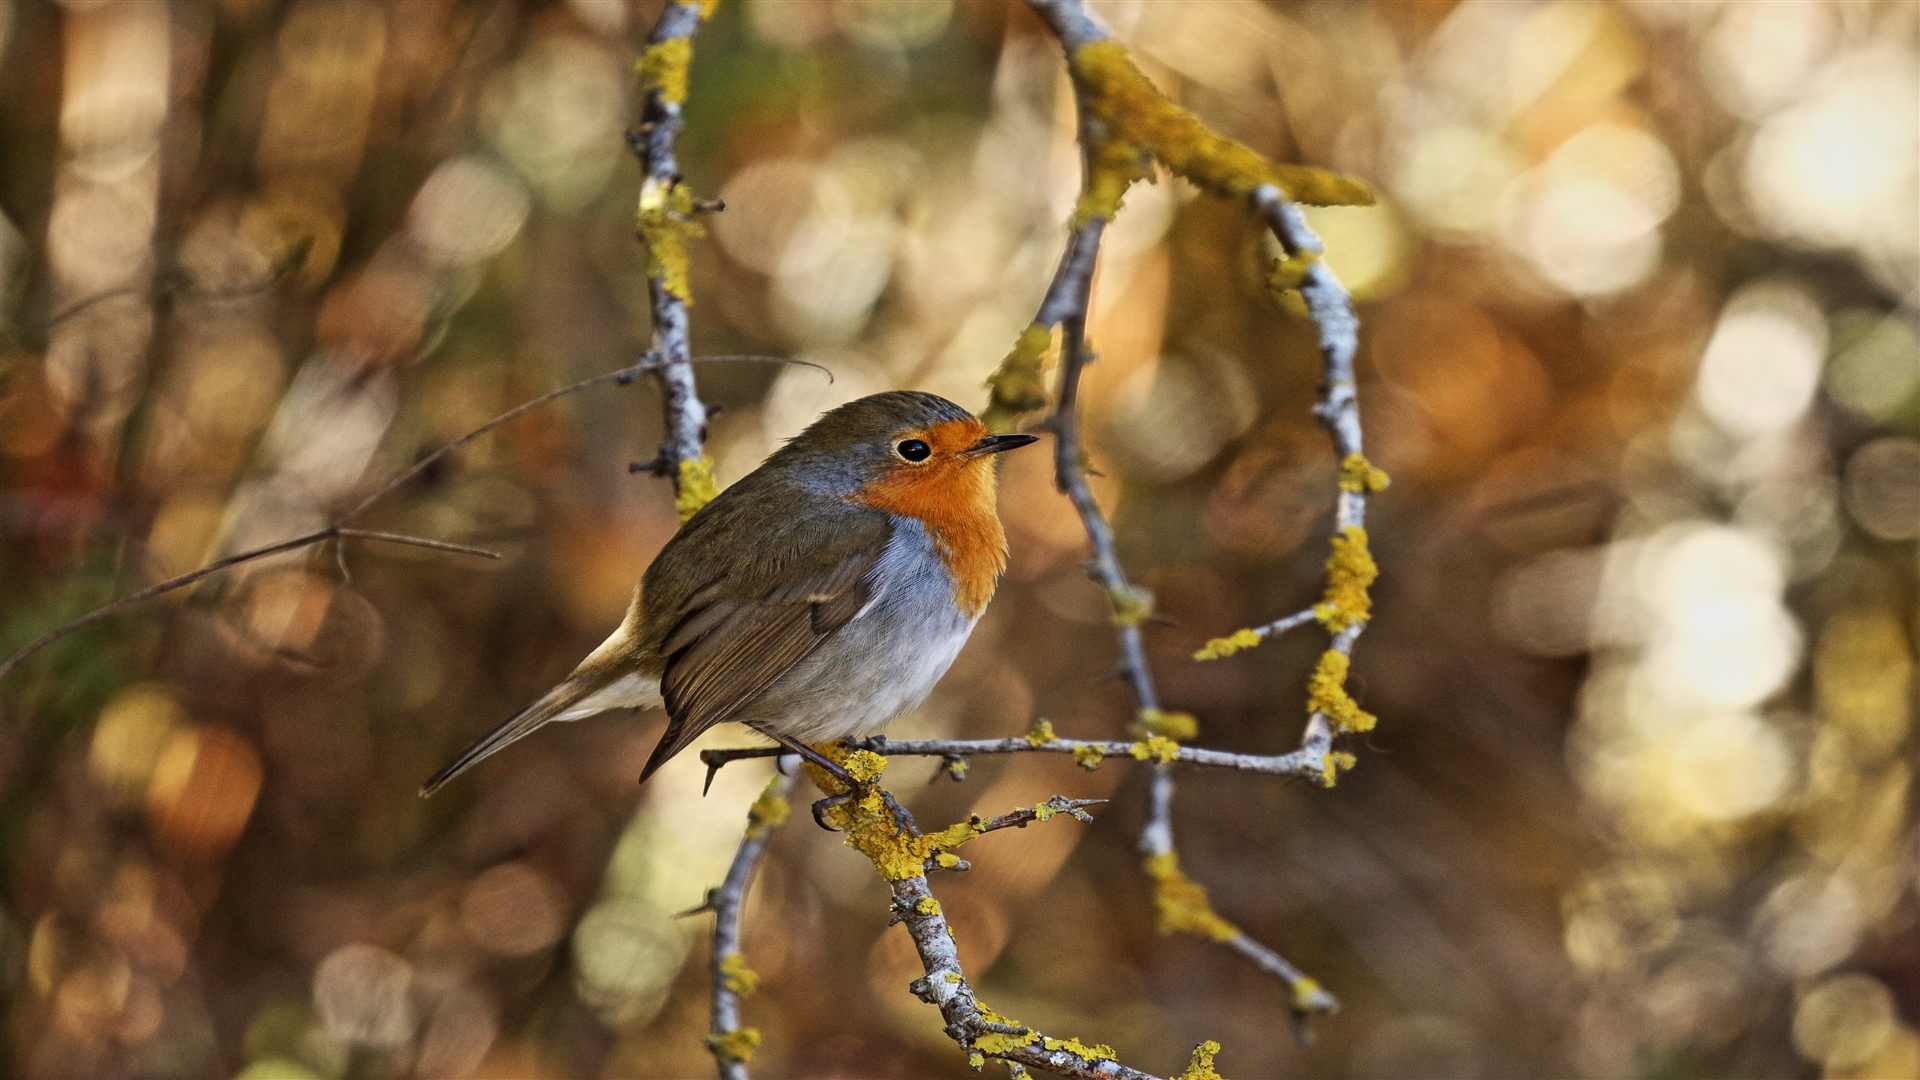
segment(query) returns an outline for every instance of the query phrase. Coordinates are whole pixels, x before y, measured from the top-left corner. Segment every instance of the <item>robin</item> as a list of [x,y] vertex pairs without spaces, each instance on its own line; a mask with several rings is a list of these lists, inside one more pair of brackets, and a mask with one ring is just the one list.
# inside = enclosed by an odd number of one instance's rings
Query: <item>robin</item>
[[643,781],[707,729],[725,720],[744,724],[822,766],[862,795],[868,790],[807,744],[879,734],[892,719],[920,703],[950,666],[994,593],[1008,554],[995,498],[995,455],[1037,441],[1031,434],[994,434],[968,410],[933,394],[899,391],[871,395],[833,409],[687,520],[648,568],[619,627],[557,686],[468,748],[423,785],[428,796],[460,773],[552,720],[571,721],[611,709],[665,707],[669,723],[639,777]]

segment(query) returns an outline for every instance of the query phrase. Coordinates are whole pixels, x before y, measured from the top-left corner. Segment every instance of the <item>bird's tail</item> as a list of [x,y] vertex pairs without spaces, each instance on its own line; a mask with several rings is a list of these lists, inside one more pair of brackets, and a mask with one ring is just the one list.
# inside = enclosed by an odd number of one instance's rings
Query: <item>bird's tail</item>
[[463,751],[422,786],[420,796],[429,796],[467,769],[551,721],[579,719],[611,708],[642,707],[658,702],[657,682],[632,674],[616,677],[613,672],[583,663],[582,668]]

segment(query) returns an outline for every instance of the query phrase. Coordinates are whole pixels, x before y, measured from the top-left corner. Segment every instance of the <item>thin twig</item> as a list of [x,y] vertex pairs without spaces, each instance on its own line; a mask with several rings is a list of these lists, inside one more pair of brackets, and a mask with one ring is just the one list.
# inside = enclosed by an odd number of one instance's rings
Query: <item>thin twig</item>
[[[655,372],[664,398],[666,428],[660,457],[680,494],[684,466],[702,463],[707,411],[700,399],[690,365],[689,302],[685,292],[684,250],[673,253],[653,250],[648,275],[654,352],[667,363]],[[684,55],[669,59],[676,71],[663,79],[656,73],[646,90],[641,125],[629,133],[629,144],[639,160],[643,174],[640,202],[643,227],[648,215],[679,215],[674,198],[681,184],[675,144],[684,123],[681,104],[692,40],[706,15],[700,2],[670,2],[664,7],[647,41],[649,61],[683,49]],[[681,243],[684,230],[669,237],[648,233],[648,244]],[[672,222],[667,229],[677,229],[682,223]]]
[[[1132,751],[1144,744],[1123,741],[1056,738],[1036,744],[1024,737],[980,740],[916,740],[896,741],[878,737],[853,743],[855,749],[864,749],[886,756],[965,757],[1024,753],[1099,754],[1100,760],[1113,759],[1131,760]],[[1181,745],[1173,762],[1179,764],[1318,780],[1322,767],[1315,756],[1300,751],[1274,756],[1233,753]],[[783,747],[756,747],[710,749],[701,751],[700,759],[711,771],[735,761],[775,756],[784,752]]]
[[[443,446],[388,479],[328,526],[303,535],[230,555],[198,569],[146,587],[93,610],[40,636],[0,662],[0,681],[40,649],[131,606],[193,584],[216,573],[242,563],[336,539],[359,539],[400,544],[494,559],[501,558],[498,552],[420,537],[348,528],[349,523],[387,496],[455,450],[538,407],[579,391],[610,383],[626,384],[666,365],[650,353],[639,364],[586,378],[521,404]],[[745,361],[782,363],[811,367],[820,365],[784,358],[731,355],[693,358],[692,363]]]
[[[1086,365],[1094,358],[1086,339],[1091,276],[1070,275],[1081,237],[1075,236],[1042,308],[1046,314],[1058,313],[1062,333],[1060,386],[1055,410],[1046,423],[1055,436],[1056,485],[1071,499],[1088,535],[1093,556],[1089,572],[1107,593],[1117,629],[1120,668],[1133,692],[1142,723],[1160,714],[1160,704],[1145,653],[1140,626],[1151,616],[1152,596],[1129,583],[1115,553],[1113,533],[1087,482],[1087,461],[1081,444],[1077,409],[1079,381]],[[1104,142],[1116,135],[1089,104],[1091,95],[1072,59],[1077,50],[1109,41],[1111,36],[1080,0],[1028,0],[1065,49],[1079,110],[1085,196],[1092,196]],[[1175,788],[1170,762],[1156,759],[1148,793],[1148,812],[1138,845],[1150,868],[1171,862],[1174,851],[1172,810]],[[1331,997],[1270,950],[1247,939],[1277,964],[1261,963],[1263,969],[1279,973],[1292,990],[1296,1012],[1334,1007]],[[1299,765],[1311,759],[1319,773],[1327,750],[1323,747],[1303,747],[1303,756],[1283,755],[1289,775],[1300,775]],[[1096,246],[1103,219],[1086,211],[1099,209],[1083,196],[1080,231],[1094,231],[1091,243]]]
[[[1358,347],[1359,321],[1346,288],[1318,256],[1325,246],[1309,226],[1301,210],[1272,185],[1261,185],[1252,193],[1251,202],[1289,256],[1312,255],[1298,288],[1318,329],[1325,374],[1314,413],[1328,432],[1342,461],[1364,452],[1354,362]],[[1365,526],[1366,492],[1341,485],[1334,522],[1336,535]],[[1309,716],[1301,750],[1318,753],[1324,762],[1332,747],[1334,729],[1324,713],[1317,711]],[[1330,648],[1349,657],[1366,623],[1360,620],[1334,634]]]
[[744,961],[740,958],[741,924],[748,889],[757,864],[780,822],[767,817],[764,807],[769,799],[778,799],[782,811],[792,788],[799,761],[798,755],[788,755],[752,811],[742,840],[722,885],[709,895],[707,906],[716,915],[711,956],[712,1009],[710,1046],[721,1080],[750,1080],[745,1061],[736,1042],[741,1038],[740,999],[753,988],[744,973]]

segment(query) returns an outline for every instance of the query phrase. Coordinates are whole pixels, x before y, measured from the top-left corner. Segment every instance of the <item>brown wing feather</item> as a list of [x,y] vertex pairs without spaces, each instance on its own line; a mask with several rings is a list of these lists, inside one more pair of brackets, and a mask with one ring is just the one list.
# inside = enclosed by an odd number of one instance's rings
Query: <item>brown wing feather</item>
[[662,679],[662,696],[671,719],[642,773],[642,781],[711,726],[731,718],[859,613],[873,597],[870,570],[885,544],[852,553],[836,565],[778,586],[756,601],[718,598],[713,589],[702,589],[689,598],[689,607],[662,642],[667,664]]

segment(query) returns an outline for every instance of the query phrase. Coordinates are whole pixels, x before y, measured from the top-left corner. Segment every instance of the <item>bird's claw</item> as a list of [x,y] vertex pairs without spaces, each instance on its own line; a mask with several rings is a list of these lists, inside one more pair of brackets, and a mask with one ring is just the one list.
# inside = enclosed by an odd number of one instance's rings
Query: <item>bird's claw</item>
[[[849,790],[817,801],[812,805],[812,814],[818,826],[829,831],[841,831],[828,821],[827,814],[831,809],[849,803],[863,800],[876,790],[871,782],[856,782]],[[895,824],[895,835],[917,837],[921,835],[913,816],[887,791],[880,789],[879,793]]]

